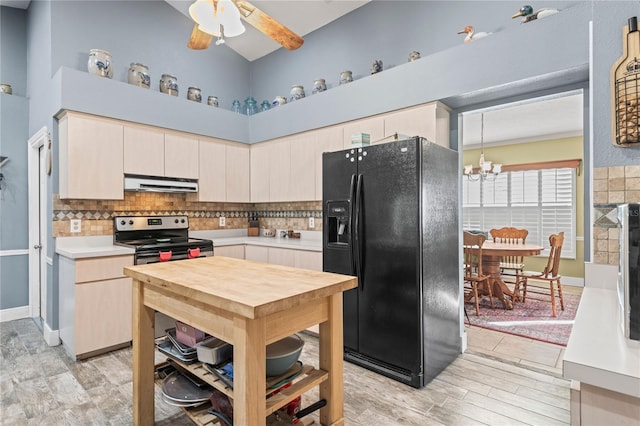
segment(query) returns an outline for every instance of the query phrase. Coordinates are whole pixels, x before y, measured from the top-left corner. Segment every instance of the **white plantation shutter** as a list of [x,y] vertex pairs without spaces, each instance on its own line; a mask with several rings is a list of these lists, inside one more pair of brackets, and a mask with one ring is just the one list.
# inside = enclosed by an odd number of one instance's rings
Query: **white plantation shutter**
[[552,234],[564,231],[565,237],[562,252],[563,258],[575,258],[576,245],[575,240],[575,168],[550,169],[504,172],[495,179],[473,182],[463,179],[463,229],[488,232],[492,228],[511,226],[528,230],[527,242],[541,245],[546,248],[542,255],[548,255],[549,242],[548,237]]

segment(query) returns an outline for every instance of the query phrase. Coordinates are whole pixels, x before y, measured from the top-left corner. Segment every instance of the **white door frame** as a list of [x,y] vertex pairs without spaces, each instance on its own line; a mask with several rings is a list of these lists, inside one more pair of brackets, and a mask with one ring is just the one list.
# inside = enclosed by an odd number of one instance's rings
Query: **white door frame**
[[47,159],[40,158],[42,150],[50,150],[50,134],[45,126],[28,139],[28,178],[29,232],[29,308],[31,317],[43,317],[43,335],[47,343],[52,346],[59,344],[59,332],[51,330],[47,321],[46,307],[41,307],[40,303],[41,296],[46,302],[47,288],[47,265],[52,265],[52,259],[47,256],[47,217],[46,213],[47,191]]

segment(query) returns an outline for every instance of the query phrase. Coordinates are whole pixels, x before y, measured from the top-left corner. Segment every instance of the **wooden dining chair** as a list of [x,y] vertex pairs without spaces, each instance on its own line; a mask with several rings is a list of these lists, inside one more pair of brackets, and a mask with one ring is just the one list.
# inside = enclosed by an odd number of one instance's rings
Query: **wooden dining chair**
[[529,293],[545,295],[548,297],[543,298],[529,297],[536,300],[548,300],[549,296],[552,306],[552,313],[553,317],[557,317],[556,302],[556,292],[559,298],[561,309],[564,310],[564,303],[561,282],[561,277],[559,274],[559,266],[561,253],[564,237],[564,232],[549,236],[550,247],[550,251],[546,267],[542,273],[537,273],[523,272],[517,275],[514,294],[518,295],[521,287],[523,292],[521,301],[526,302]]
[[[489,275],[484,275],[482,267],[482,245],[486,239],[485,235],[479,234],[473,234],[465,231],[463,235],[464,271],[464,298],[465,302],[470,302],[473,298],[475,306],[475,310],[477,317],[479,314],[479,301],[482,293],[482,288],[488,288],[491,306],[494,307],[491,287],[488,284]],[[477,291],[482,283],[485,283],[484,287],[480,287],[481,291]]]
[[[490,234],[495,243],[508,244],[525,244],[528,233],[528,230],[511,227],[504,227],[497,229],[491,229]],[[511,279],[515,280],[515,277],[524,270],[524,256],[511,255],[509,256],[502,256],[500,263],[500,267],[501,275],[512,277]],[[510,282],[515,282],[508,279],[506,281],[503,277],[503,281]]]

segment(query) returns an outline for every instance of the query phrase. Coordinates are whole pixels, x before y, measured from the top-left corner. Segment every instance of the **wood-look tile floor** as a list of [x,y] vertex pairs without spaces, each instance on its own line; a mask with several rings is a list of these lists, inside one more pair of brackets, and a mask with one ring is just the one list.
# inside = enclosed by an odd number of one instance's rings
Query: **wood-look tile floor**
[[[468,351],[460,356],[424,388],[418,390],[345,362],[345,424],[358,426],[387,425],[517,425],[521,424],[552,425],[569,423],[569,382],[561,378],[561,364],[564,348],[474,327],[468,329]],[[128,425],[132,423],[132,350],[127,348],[77,362],[71,361],[61,346],[50,347],[43,341],[41,333],[31,319],[0,323],[0,423],[4,425]],[[164,403],[156,391],[156,423],[162,425],[191,425],[190,420],[177,409]],[[317,366],[317,338],[304,334],[306,345],[301,359]],[[308,406],[319,398],[315,388],[303,396],[302,406]],[[317,412],[311,415],[317,420]]]

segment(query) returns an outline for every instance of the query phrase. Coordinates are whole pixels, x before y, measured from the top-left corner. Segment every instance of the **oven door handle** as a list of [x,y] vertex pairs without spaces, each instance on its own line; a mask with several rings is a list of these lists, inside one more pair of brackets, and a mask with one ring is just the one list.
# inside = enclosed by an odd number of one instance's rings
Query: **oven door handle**
[[190,259],[196,258],[200,256],[200,248],[198,247],[195,248],[187,250],[187,258]]
[[159,260],[162,262],[168,261],[171,259],[172,255],[172,251],[169,250],[169,251],[162,252],[164,251],[159,251]]

